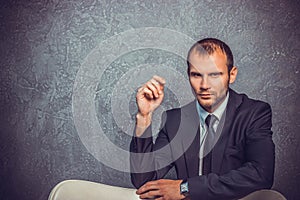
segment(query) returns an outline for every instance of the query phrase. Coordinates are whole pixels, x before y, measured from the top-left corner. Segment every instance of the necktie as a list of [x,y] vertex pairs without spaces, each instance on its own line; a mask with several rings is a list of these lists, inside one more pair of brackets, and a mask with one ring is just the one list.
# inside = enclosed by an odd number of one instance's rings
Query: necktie
[[202,174],[205,175],[210,173],[211,171],[211,166],[212,154],[211,149],[212,151],[214,141],[215,131],[213,127],[214,124],[217,119],[214,115],[208,115],[206,119],[205,118],[205,122],[207,126],[207,133],[204,144],[204,155],[206,155],[203,159],[203,163]]

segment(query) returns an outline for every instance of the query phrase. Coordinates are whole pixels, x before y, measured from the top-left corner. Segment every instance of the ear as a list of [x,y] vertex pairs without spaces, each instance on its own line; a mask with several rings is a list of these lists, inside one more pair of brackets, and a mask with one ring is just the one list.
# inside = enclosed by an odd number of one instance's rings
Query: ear
[[231,84],[232,82],[233,84],[236,79],[238,72],[238,70],[236,66],[233,66],[230,72],[230,78],[229,83]]

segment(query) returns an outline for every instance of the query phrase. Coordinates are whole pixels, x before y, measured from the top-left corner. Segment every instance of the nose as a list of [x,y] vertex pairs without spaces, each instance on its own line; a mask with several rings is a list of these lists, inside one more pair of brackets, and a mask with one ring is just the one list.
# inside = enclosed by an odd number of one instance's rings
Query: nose
[[208,82],[208,77],[207,76],[203,76],[200,83],[200,89],[203,90],[208,90],[210,87],[209,80]]

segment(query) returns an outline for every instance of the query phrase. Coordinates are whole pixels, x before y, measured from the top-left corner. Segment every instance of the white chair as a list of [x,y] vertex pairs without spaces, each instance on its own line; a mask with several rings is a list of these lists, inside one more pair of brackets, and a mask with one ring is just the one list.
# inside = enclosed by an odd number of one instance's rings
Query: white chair
[[[89,182],[91,181],[75,180],[66,180],[56,185],[51,192],[49,196],[48,200],[139,200],[139,198],[136,194],[136,189],[128,188],[124,188],[115,186],[111,186],[99,183]],[[240,200],[286,200],[286,198],[278,192],[273,190],[259,190],[248,195]]]
[[274,190],[258,190],[260,191],[256,191],[252,193],[251,193],[245,197],[239,200],[286,200],[286,198],[280,193]]
[[99,183],[89,182],[91,181],[75,180],[66,180],[56,185],[51,192],[49,196],[48,200],[139,200],[139,198],[136,194],[136,189],[111,186]]

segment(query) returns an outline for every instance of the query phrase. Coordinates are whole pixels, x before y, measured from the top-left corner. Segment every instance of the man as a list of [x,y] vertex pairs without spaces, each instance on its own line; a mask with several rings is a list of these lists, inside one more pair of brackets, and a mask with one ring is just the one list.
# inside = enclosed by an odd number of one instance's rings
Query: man
[[[138,108],[135,133],[130,146],[131,152],[136,153],[131,156],[132,177],[132,183],[138,188],[137,193],[143,199],[151,198],[158,199],[190,199],[194,200],[207,199],[238,199],[256,190],[271,187],[273,182],[274,166],[274,145],[272,140],[271,121],[271,107],[266,103],[251,99],[243,94],[238,94],[228,86],[235,81],[238,70],[233,64],[233,57],[230,48],[222,41],[212,38],[208,38],[199,41],[191,47],[187,57],[189,81],[196,98],[194,102],[180,108],[167,111],[163,118],[162,127],[154,144],[151,129],[151,120],[153,112],[163,101],[165,80],[161,77],[155,76],[141,87],[138,91],[136,97]],[[174,166],[179,180],[168,180],[162,179],[169,169]]]

